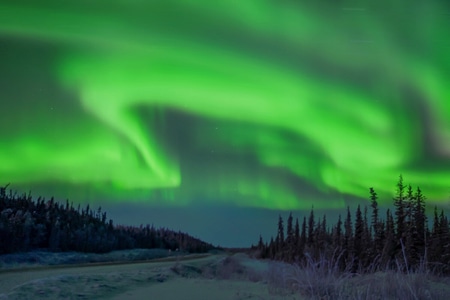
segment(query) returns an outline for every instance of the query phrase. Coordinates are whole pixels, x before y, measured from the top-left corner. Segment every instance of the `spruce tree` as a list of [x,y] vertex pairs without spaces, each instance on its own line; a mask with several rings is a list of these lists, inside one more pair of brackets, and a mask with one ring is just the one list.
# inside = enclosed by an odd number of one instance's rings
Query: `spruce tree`
[[333,245],[334,247],[339,253],[342,247],[342,226],[341,215],[339,214],[337,223],[333,232]]
[[322,243],[325,244],[328,242],[327,239],[328,234],[327,229],[327,219],[325,214],[324,214],[322,219],[321,226],[321,230],[320,230],[322,235],[321,238],[323,240]]
[[294,234],[294,247],[293,251],[294,253],[294,257],[299,256],[300,256],[301,253],[299,253],[300,251],[300,230],[299,225],[298,218],[296,218]]
[[364,207],[363,228],[363,235],[362,240],[364,245],[363,248],[363,262],[364,266],[367,266],[373,258],[374,257],[374,253],[372,252],[373,244],[370,230],[370,226],[368,225],[367,210],[368,212],[367,206]]
[[271,259],[275,259],[276,250],[276,246],[273,238],[272,236],[271,238],[268,249],[268,255]]
[[372,211],[371,224],[371,232],[373,232],[373,240],[371,254],[371,258],[372,260],[380,257],[383,249],[384,238],[383,237],[384,235],[381,228],[384,228],[384,223],[379,220],[378,197],[377,193],[375,191],[372,187],[369,189],[370,195],[370,199]]
[[442,250],[441,254],[440,261],[443,265],[442,270],[442,272],[446,274],[450,273],[450,244],[449,227],[449,223],[447,218],[444,214],[444,210],[441,210],[441,213],[439,219],[440,233],[439,242]]
[[403,256],[402,251],[402,243],[404,246],[406,239],[407,230],[406,225],[406,198],[405,191],[406,187],[403,183],[403,177],[404,176],[400,175],[398,180],[397,185],[396,195],[394,199],[395,215],[395,224],[396,232],[395,236],[396,248],[396,253],[400,258]]
[[[448,219],[442,210],[439,214],[435,207],[434,220],[431,232],[428,228],[425,213],[425,197],[419,188],[414,192],[411,186],[405,187],[401,175],[397,184],[397,191],[394,198],[395,216],[388,208],[385,221],[379,217],[378,204],[378,196],[373,188],[369,188],[372,212],[372,217],[369,223],[367,205],[363,213],[359,204],[357,208],[353,228],[350,210],[348,205],[346,219],[342,220],[340,214],[336,224],[331,226],[331,233],[327,227],[326,214],[316,222],[313,208],[308,219],[304,216],[301,228],[298,219],[292,227],[293,217],[290,213],[287,223],[286,239],[284,235],[283,218],[279,217],[277,238],[263,247],[262,240],[258,243],[258,248],[265,248],[266,257],[285,260],[292,262],[295,258],[304,261],[304,250],[308,251],[313,259],[318,259],[323,254],[325,259],[333,262],[337,259],[337,264],[341,270],[348,270],[357,271],[358,266],[362,272],[398,267],[398,262],[406,262],[405,269],[414,269],[422,260],[429,260],[429,265],[441,272],[450,273],[450,231]],[[92,215],[83,211],[85,216]]]
[[345,234],[344,232],[343,250],[345,250],[345,257],[347,261],[353,258],[353,230],[352,226],[351,215],[349,206],[347,206],[347,216],[344,225]]
[[294,233],[293,220],[292,213],[290,213],[288,218],[287,225],[287,229],[286,244],[290,245],[293,242],[294,238]]
[[418,252],[416,246],[414,242],[417,238],[417,234],[416,225],[414,219],[415,196],[411,185],[408,185],[406,196],[405,207],[405,229],[403,245],[404,245],[404,254],[406,258],[408,265],[408,269],[414,268],[417,264],[419,260]]
[[396,249],[396,242],[394,224],[394,220],[392,215],[389,209],[388,209],[386,213],[386,228],[385,233],[386,237],[385,242],[383,249],[382,256],[382,261],[384,265],[390,266],[393,262],[394,257]]
[[278,224],[278,232],[276,240],[277,246],[277,254],[281,254],[281,253],[283,249],[285,240],[284,237],[284,231],[283,220],[280,214]]
[[310,250],[310,253],[314,259],[317,259],[319,256],[320,252],[319,247],[320,249],[320,235],[321,223],[321,219],[319,216],[318,220],[315,225],[313,236],[314,236],[313,243],[312,247],[308,250]]
[[307,241],[306,226],[307,228],[306,221],[306,217],[303,218],[303,219],[301,231],[300,238],[300,243],[299,250],[301,258],[305,257],[304,256],[304,253]]
[[417,234],[414,243],[418,253],[421,258],[426,258],[425,252],[426,240],[426,225],[427,221],[425,209],[425,197],[418,186],[414,196],[415,200],[415,205],[413,209],[413,219],[415,223],[415,226]]
[[292,213],[290,213],[288,218],[287,227],[287,234],[285,244],[285,255],[288,261],[292,261],[294,257],[294,235],[293,220]]
[[319,218],[318,222],[317,222],[314,234],[314,238],[313,255],[316,259],[319,258],[320,255],[325,253],[326,237],[327,234],[326,229],[326,217],[324,214],[323,218]]
[[396,239],[397,251],[401,251],[400,241],[403,240],[404,243],[405,233],[405,187],[403,183],[403,178],[400,174],[399,179],[397,185],[396,196],[394,199],[394,205],[396,209],[395,212],[396,220]]
[[299,246],[300,238],[300,231],[298,219],[297,217],[296,219],[294,233],[294,244],[297,248]]
[[437,206],[435,206],[434,211],[434,215],[432,228],[431,235],[430,240],[431,238],[430,244],[429,261],[435,263],[439,262],[442,255],[442,247],[440,242],[441,236],[441,229],[440,220],[439,218]]
[[355,221],[355,225],[354,244],[354,250],[356,262],[355,267],[362,263],[361,260],[364,256],[363,249],[363,238],[364,228],[362,214],[360,209],[360,205],[357,206]]
[[411,185],[408,185],[406,194],[405,213],[405,220],[408,226],[413,216],[412,214],[414,206],[415,206],[415,196]]
[[262,252],[263,252],[264,248],[264,244],[262,236],[260,234],[259,239],[257,249]]
[[379,232],[378,233],[378,237],[374,238],[376,239],[376,242],[374,242],[375,248],[375,255],[374,259],[376,260],[380,260],[382,255],[383,249],[386,242],[386,233],[385,229],[386,225],[384,221],[380,219],[378,223],[378,228]]
[[378,198],[377,194],[373,188],[372,187],[368,190],[370,191],[370,196],[372,211],[372,215],[371,224],[374,235],[375,236],[377,235],[378,229],[378,201],[377,203]]
[[315,225],[314,216],[314,212],[312,208],[310,214],[308,221],[308,228],[307,245],[308,247],[312,247],[314,243],[314,231]]

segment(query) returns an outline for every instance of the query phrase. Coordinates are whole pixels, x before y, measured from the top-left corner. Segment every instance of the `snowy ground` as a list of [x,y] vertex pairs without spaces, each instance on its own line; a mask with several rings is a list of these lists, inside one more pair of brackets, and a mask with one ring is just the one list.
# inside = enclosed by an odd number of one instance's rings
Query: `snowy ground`
[[0,271],[0,299],[219,299],[301,299],[297,296],[271,292],[267,282],[268,263],[252,259],[243,254],[229,256],[225,254],[216,254],[202,257],[197,256],[171,257],[169,261],[143,262],[127,264],[117,264],[72,266],[7,270]]
[[126,250],[114,251],[103,254],[72,252],[60,252],[38,251],[0,255],[0,270],[11,269],[18,269],[31,268],[43,266],[62,265],[74,265],[87,263],[120,262],[139,261],[172,256],[182,255],[186,253],[173,252],[163,249],[134,249],[130,250]]
[[448,300],[450,293],[450,278],[433,276],[427,273],[419,273],[405,274],[401,272],[388,271],[365,275],[335,273],[325,268],[312,266],[304,268],[284,263],[253,259],[242,253],[232,255],[225,253],[218,253],[202,255],[179,255],[148,261],[123,262],[123,256],[130,258],[142,257],[139,250],[131,253],[117,253],[109,255],[121,258],[112,263],[74,264],[65,264],[61,266],[44,266],[40,264],[30,268],[26,263],[18,267],[0,270],[0,299],[163,299],[228,299],[236,300],[243,299],[368,299],[437,299]]

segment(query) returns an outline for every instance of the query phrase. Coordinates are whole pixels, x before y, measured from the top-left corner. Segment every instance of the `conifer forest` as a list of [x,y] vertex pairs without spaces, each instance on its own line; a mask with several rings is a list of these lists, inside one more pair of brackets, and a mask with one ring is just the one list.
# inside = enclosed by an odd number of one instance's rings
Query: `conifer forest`
[[166,228],[157,228],[149,225],[137,227],[131,226],[115,225],[112,220],[107,218],[106,212],[102,211],[101,207],[95,210],[91,209],[89,205],[83,208],[79,204],[76,209],[68,200],[63,204],[59,203],[52,198],[48,201],[40,197],[33,201],[31,194],[17,195],[5,187],[0,189],[0,254],[30,251],[36,249],[44,249],[56,252],[77,251],[81,252],[104,253],[116,250],[139,248],[159,248],[192,252],[205,252],[214,247],[185,233],[172,231]]
[[304,217],[300,220],[290,214],[286,223],[286,232],[283,218],[279,216],[277,235],[268,242],[264,242],[261,235],[257,247],[260,258],[272,259],[303,264],[310,262],[326,261],[328,265],[345,272],[360,273],[369,273],[391,269],[406,271],[429,271],[441,275],[450,273],[450,234],[448,219],[443,210],[439,210],[435,206],[431,221],[427,218],[425,202],[426,198],[419,187],[415,188],[404,183],[401,175],[396,185],[396,194],[393,200],[393,207],[382,214],[380,212],[377,193],[373,188],[369,189],[370,205],[362,207],[358,205],[355,211],[348,207],[345,216],[339,216],[336,224],[328,225],[326,215],[318,218],[312,209],[308,217]]
[[[396,185],[396,193],[393,199],[393,206],[382,213],[378,203],[378,196],[374,188],[369,189],[369,205],[362,207],[358,205],[355,210],[348,207],[344,216],[339,215],[336,224],[328,224],[326,215],[317,218],[313,208],[307,217],[294,219],[292,212],[286,221],[279,217],[276,237],[265,242],[260,235],[258,244],[252,248],[257,250],[258,258],[275,260],[301,264],[317,261],[324,261],[341,271],[356,273],[369,273],[389,269],[399,269],[405,271],[430,271],[437,274],[446,275],[450,274],[450,231],[448,219],[443,210],[439,210],[435,207],[430,220],[426,211],[426,198],[419,187],[404,184],[401,175]],[[68,200],[63,205],[52,198],[48,200],[39,197],[35,199],[29,194],[19,195],[3,187],[0,191],[0,254],[30,251],[38,248],[56,252],[77,251],[81,252],[104,253],[116,250],[139,248],[159,248],[192,252],[205,252],[214,248],[211,244],[204,242],[185,233],[147,225],[136,226],[115,225],[100,208],[93,210],[88,204],[83,209],[79,204],[76,208]]]

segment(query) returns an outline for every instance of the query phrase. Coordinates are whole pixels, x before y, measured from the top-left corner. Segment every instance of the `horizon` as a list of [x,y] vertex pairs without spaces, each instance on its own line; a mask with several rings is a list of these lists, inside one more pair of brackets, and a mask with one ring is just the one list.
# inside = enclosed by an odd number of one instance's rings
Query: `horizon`
[[[343,221],[347,212],[347,207],[338,210],[332,209],[316,209],[312,206],[309,210],[296,210],[292,211],[245,208],[236,208],[224,206],[212,206],[214,205],[181,207],[176,208],[160,206],[149,206],[145,209],[137,203],[120,204],[108,202],[97,202],[97,206],[92,206],[90,202],[77,201],[76,199],[60,198],[52,196],[36,194],[32,191],[22,192],[15,190],[9,186],[7,190],[19,195],[31,193],[33,201],[41,198],[47,201],[52,198],[63,205],[68,201],[76,207],[85,205],[89,205],[91,209],[95,211],[100,207],[107,213],[107,218],[113,221],[114,225],[133,226],[149,225],[158,228],[165,228],[178,232],[182,232],[199,239],[216,247],[233,248],[247,248],[256,245],[261,235],[264,242],[268,242],[277,235],[276,228],[280,215],[285,223],[291,213],[294,220],[298,219],[300,226],[304,216],[307,221],[312,208],[317,222],[326,216],[327,220],[327,229],[331,230],[336,223],[340,214]],[[441,205],[434,206],[429,204],[425,195],[425,208],[428,227],[433,221],[431,217],[437,207],[439,214],[442,209],[447,216],[449,203],[445,206]],[[350,209],[352,221],[354,221],[357,205],[368,208],[370,217],[371,212],[369,196],[365,200],[347,205]],[[390,204],[379,205],[379,219],[385,221],[385,215],[388,209],[393,212],[395,208],[393,204],[395,193],[393,190]],[[239,215],[237,222],[233,226],[224,228],[211,226],[215,223],[226,223],[222,219],[235,217]],[[128,213],[133,215],[132,222],[128,217]],[[206,221],[195,222],[200,217]]]
[[385,1],[347,5],[327,1],[310,5],[287,1],[247,1],[243,3],[196,1],[191,3],[127,1],[67,1],[61,6],[57,0],[20,0],[10,4],[0,3],[0,91],[0,187],[10,182],[13,190],[45,196],[103,208],[116,224],[151,224],[185,232],[216,245],[238,247],[257,243],[259,235],[270,238],[275,232],[278,215],[286,216],[291,212],[299,218],[311,210],[326,212],[331,221],[349,205],[352,211],[359,204],[368,203],[370,186],[379,194],[381,207],[391,206],[398,176],[402,174],[406,184],[421,188],[429,206],[447,208],[450,204],[450,94],[446,83],[450,71],[449,48],[445,28],[450,28],[449,8],[445,1],[407,5]]

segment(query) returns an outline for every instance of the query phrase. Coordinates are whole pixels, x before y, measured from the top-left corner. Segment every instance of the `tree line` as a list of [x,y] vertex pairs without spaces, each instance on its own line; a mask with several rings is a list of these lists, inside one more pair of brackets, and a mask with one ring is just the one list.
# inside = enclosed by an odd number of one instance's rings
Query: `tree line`
[[0,192],[0,254],[29,251],[35,249],[47,249],[51,251],[74,251],[98,253],[104,253],[116,250],[139,248],[159,248],[192,252],[206,252],[214,247],[210,244],[206,243],[185,233],[173,231],[166,228],[158,228],[148,225],[139,227],[115,225],[111,219],[107,220],[107,215],[100,207],[96,210],[92,210],[89,205],[83,208],[79,204],[76,209],[67,199],[65,204],[59,203],[52,198],[48,201],[40,197],[33,201],[31,194],[19,195],[11,191],[7,192],[6,187],[1,187]]
[[422,269],[443,274],[450,274],[450,231],[448,219],[443,210],[439,211],[435,206],[431,228],[427,219],[425,204],[426,198],[419,187],[413,189],[410,185],[406,186],[400,174],[396,187],[396,193],[393,199],[393,208],[387,210],[385,215],[380,215],[377,192],[372,188],[369,189],[370,199],[370,208],[358,205],[353,217],[349,207],[344,218],[339,215],[337,223],[329,226],[325,215],[317,219],[312,208],[308,218],[304,217],[301,226],[297,217],[294,224],[292,213],[288,217],[285,232],[283,218],[279,216],[277,236],[268,242],[264,242],[261,236],[256,247],[260,257],[291,262],[305,263],[307,261],[327,260],[341,270],[363,273],[389,269],[399,269],[403,271],[412,271]]

